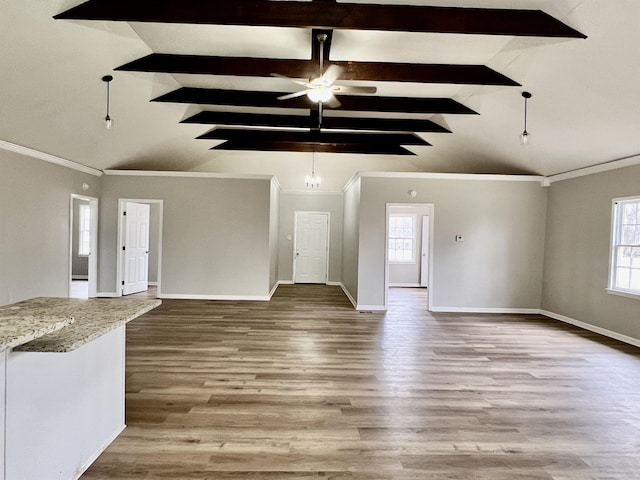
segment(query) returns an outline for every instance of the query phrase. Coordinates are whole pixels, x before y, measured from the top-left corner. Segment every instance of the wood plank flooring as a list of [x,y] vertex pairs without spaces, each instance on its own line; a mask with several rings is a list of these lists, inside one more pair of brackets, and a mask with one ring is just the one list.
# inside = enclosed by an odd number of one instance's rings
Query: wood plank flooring
[[280,286],[271,302],[240,302],[165,300],[162,306],[129,324],[127,336],[127,429],[81,478],[85,480],[112,479],[163,480],[310,480],[627,480],[640,478],[640,350],[539,316],[429,314],[424,289],[392,289],[388,313],[356,313],[339,287],[307,285]]

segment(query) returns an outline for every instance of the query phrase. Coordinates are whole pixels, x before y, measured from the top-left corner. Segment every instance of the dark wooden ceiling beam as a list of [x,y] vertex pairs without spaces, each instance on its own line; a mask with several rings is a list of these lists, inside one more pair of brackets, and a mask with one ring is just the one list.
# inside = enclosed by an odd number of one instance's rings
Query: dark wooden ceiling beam
[[147,22],[228,25],[243,25],[365,30],[426,32],[548,37],[587,38],[583,34],[540,10],[529,10],[369,4],[342,3],[322,1],[307,2],[254,0],[236,0],[223,2],[206,0],[157,0],[153,2],[145,2],[126,0],[90,0],[53,17],[59,19],[130,21]]
[[349,144],[378,145],[412,145],[431,146],[428,142],[417,135],[412,133],[376,133],[354,132],[320,131],[308,131],[265,130],[251,129],[225,128],[216,128],[196,138],[210,140],[238,140],[267,143],[272,142],[316,144]]
[[[203,111],[182,121],[181,123],[217,125],[253,126],[272,127],[297,128],[317,128],[317,112],[313,111],[312,116],[299,115],[252,114],[248,113],[225,112]],[[326,129],[360,130],[381,131],[414,132],[444,133],[451,133],[449,130],[428,119],[413,119],[338,117],[324,115],[322,125]]]
[[[278,100],[277,97],[286,94],[282,92],[264,92],[232,90],[191,88],[184,87],[151,100],[159,102],[238,106],[278,108],[293,108],[309,110],[317,106],[305,96],[288,100]],[[341,103],[340,110],[346,111],[394,112],[409,113],[442,114],[477,114],[476,112],[454,100],[449,98],[422,98],[343,95],[338,95],[338,99]]]
[[[269,77],[273,72],[287,77],[309,79],[317,75],[318,69],[317,60],[276,59],[244,57],[232,57],[168,54],[154,53],[116,68],[121,71],[154,72],[180,74],[194,74]],[[368,62],[350,61],[346,62],[332,61],[331,63],[345,68],[339,80],[382,81],[484,85],[511,86],[519,86],[520,84],[484,65],[426,64]]]
[[211,148],[211,150],[244,151],[298,152],[363,154],[370,155],[374,154],[381,155],[402,155],[404,156],[415,155],[414,153],[399,145],[343,144],[327,144],[291,142],[259,142],[248,140],[230,140]]

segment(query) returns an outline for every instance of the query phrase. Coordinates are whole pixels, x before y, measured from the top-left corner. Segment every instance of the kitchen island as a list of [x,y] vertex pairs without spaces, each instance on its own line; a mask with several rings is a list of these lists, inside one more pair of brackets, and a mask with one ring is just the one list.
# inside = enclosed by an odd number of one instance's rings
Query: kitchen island
[[0,404],[3,414],[0,421],[2,464],[0,480],[70,480],[78,478],[125,427],[124,391],[125,339],[126,323],[160,305],[160,299],[77,299],[42,297],[0,307],[0,345],[4,349],[0,362]]

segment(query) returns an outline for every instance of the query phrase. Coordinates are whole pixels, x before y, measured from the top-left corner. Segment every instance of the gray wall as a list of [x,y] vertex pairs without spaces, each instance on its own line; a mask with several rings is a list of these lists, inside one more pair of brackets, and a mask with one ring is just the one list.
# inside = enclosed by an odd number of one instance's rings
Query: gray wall
[[344,288],[348,293],[353,301],[357,302],[358,298],[358,272],[360,229],[360,207],[361,185],[362,180],[358,178],[345,189],[343,197],[343,222],[342,265],[342,283]]
[[281,196],[280,211],[279,256],[279,281],[293,281],[293,249],[295,233],[295,211],[330,212],[329,239],[329,269],[328,282],[341,282],[343,211],[343,200],[341,194],[301,193],[295,193],[283,192]]
[[607,294],[611,223],[612,198],[640,195],[640,166],[626,168],[553,183],[550,188],[545,253],[542,309],[548,311],[640,340],[640,300]]
[[78,254],[79,246],[79,230],[80,226],[79,217],[79,209],[80,205],[89,205],[88,201],[76,198],[73,198],[73,225],[72,248],[72,274],[73,278],[87,279],[88,273],[88,256],[81,256]]
[[[546,190],[536,182],[518,182],[479,180],[416,179],[363,177],[360,201],[360,229],[358,269],[358,305],[382,307],[384,303],[386,203],[434,203],[434,252],[433,283],[430,287],[434,309],[540,309],[546,202]],[[417,198],[408,197],[408,190],[417,190]],[[464,236],[464,241],[457,244],[454,240],[457,234]]]
[[[38,296],[68,296],[70,275],[69,260],[70,199],[71,194],[98,196],[100,178],[0,149],[0,304],[6,304]],[[82,189],[83,182],[90,186],[86,193]]]
[[98,292],[107,294],[116,292],[116,267],[118,208],[118,198],[163,200],[162,275],[161,295],[262,297],[268,295],[270,270],[269,232],[271,179],[239,179],[187,177],[106,176],[102,180],[102,195],[100,203],[99,274]]

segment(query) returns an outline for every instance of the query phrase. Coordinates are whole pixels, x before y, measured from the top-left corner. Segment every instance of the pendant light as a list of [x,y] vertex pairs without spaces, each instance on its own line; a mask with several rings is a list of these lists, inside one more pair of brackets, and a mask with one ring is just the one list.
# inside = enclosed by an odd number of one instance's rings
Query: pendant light
[[315,152],[314,150],[312,160],[312,175],[305,175],[305,185],[310,188],[319,188],[321,184],[321,177],[315,174]]
[[113,125],[113,121],[109,114],[110,110],[110,83],[113,79],[112,75],[107,75],[102,77],[102,81],[106,83],[106,116],[104,117],[105,125],[107,129],[111,129]]
[[524,146],[529,145],[531,140],[531,136],[527,130],[527,102],[533,95],[529,92],[525,91],[521,93],[524,100],[524,127],[523,131],[520,135],[520,144]]

